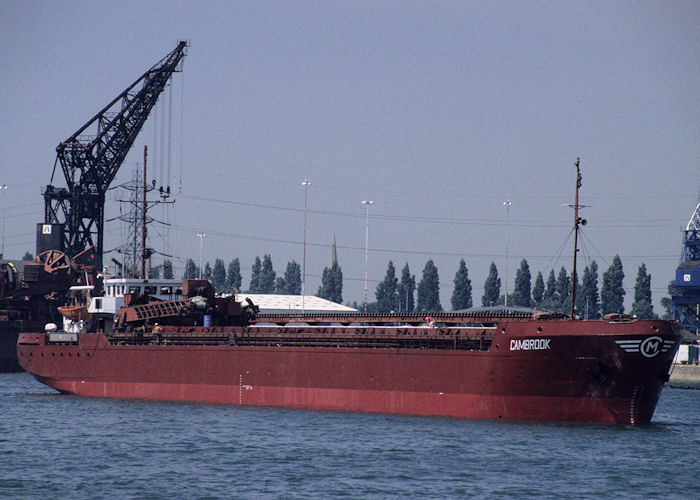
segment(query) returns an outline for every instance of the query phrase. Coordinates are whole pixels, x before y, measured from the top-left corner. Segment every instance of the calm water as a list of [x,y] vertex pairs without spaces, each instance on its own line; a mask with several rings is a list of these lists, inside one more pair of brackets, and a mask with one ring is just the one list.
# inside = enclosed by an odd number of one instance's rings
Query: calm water
[[517,423],[311,411],[82,398],[58,395],[26,374],[0,374],[0,498],[213,498],[224,497],[247,498],[440,498],[477,497],[698,498],[700,494],[700,391],[664,388],[652,425],[645,427]]

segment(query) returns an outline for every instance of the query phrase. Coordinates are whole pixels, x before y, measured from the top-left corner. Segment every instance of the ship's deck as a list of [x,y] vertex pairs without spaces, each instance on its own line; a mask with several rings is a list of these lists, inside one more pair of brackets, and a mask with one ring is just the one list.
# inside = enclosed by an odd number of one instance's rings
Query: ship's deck
[[410,325],[390,326],[331,326],[327,325],[279,326],[270,323],[253,325],[245,327],[182,327],[164,326],[142,331],[109,333],[108,338],[111,343],[122,345],[215,345],[292,347],[393,348],[471,350],[488,350],[495,334],[496,324],[474,324],[470,326],[433,326],[415,327]]

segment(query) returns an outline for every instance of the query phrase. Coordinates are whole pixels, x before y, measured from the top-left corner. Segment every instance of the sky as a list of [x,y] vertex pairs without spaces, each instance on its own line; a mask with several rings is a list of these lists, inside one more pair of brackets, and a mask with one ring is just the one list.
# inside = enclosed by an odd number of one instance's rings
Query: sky
[[[190,44],[182,67],[143,128],[112,185],[128,182],[142,163],[144,145],[149,145],[149,177],[172,190],[174,204],[152,208],[148,214],[169,225],[152,223],[150,246],[170,256],[180,274],[188,258],[206,261],[240,259],[245,289],[255,257],[269,254],[279,276],[292,259],[302,264],[304,244],[304,178],[312,182],[306,193],[306,291],[317,291],[323,268],[329,264],[333,233],[344,278],[344,302],[363,301],[366,233],[369,302],[391,259],[399,274],[406,262],[419,282],[428,258],[438,266],[442,306],[448,310],[459,259],[465,258],[478,306],[491,261],[505,279],[507,258],[509,292],[522,259],[527,259],[532,275],[572,267],[575,160],[580,157],[583,228],[579,270],[595,259],[601,277],[617,253],[624,265],[627,311],[632,303],[637,270],[643,262],[651,276],[655,311],[680,260],[683,230],[694,211],[700,191],[700,4],[694,1],[632,2],[268,1],[193,2],[189,1],[0,1],[0,177],[6,258],[17,258],[35,250],[36,223],[43,222],[43,190],[47,184],[66,186],[59,167],[52,176],[57,147],[182,40]],[[105,226],[106,250],[124,245],[128,228],[116,219]],[[124,189],[108,192],[107,219],[126,213]]]

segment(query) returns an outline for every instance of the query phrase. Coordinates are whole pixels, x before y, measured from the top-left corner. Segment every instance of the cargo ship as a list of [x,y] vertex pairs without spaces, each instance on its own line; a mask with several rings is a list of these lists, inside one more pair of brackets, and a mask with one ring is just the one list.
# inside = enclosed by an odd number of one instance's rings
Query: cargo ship
[[182,299],[122,307],[113,332],[92,333],[53,331],[20,334],[17,346],[19,363],[39,381],[62,393],[85,396],[163,400],[492,419],[592,422],[636,425],[649,423],[681,338],[681,326],[662,320],[638,320],[618,314],[602,320],[573,320],[560,315],[497,309],[435,315],[256,315],[255,306],[216,296],[206,280],[184,280]]
[[640,320],[620,314],[607,315],[603,320],[580,320],[574,316],[578,225],[586,222],[578,216],[578,191],[581,179],[577,160],[572,306],[570,315],[498,308],[426,316],[419,314],[343,314],[261,315],[253,302],[239,303],[234,296],[217,296],[207,280],[184,280],[180,300],[144,301],[137,296],[126,297],[114,323],[106,321],[95,326],[84,322],[61,331],[52,323],[42,332],[20,334],[17,343],[18,362],[39,381],[65,394],[97,397],[146,399],[489,419],[590,422],[635,425],[650,423],[683,333],[679,323],[657,320]]

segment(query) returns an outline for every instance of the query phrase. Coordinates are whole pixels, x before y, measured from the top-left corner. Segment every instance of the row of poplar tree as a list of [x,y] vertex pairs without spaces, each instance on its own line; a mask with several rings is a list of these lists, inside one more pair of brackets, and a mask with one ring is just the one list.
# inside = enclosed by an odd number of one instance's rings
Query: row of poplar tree
[[[376,285],[375,301],[367,304],[367,312],[443,312],[440,300],[440,283],[438,270],[432,259],[427,261],[422,273],[422,279],[417,283],[406,262],[398,278],[393,262],[389,261],[384,279]],[[623,286],[624,273],[620,257],[616,255],[602,277],[602,288],[598,283],[598,264],[592,260],[577,278],[575,312],[578,316],[595,319],[609,313],[624,313],[624,298],[626,293]],[[568,314],[571,308],[572,277],[562,265],[557,275],[551,269],[546,280],[541,272],[537,273],[534,284],[527,260],[523,258],[516,272],[513,291],[508,294],[508,306],[534,307]],[[295,260],[288,262],[284,275],[276,276],[269,253],[262,257],[256,256],[252,269],[248,293],[272,293],[298,295],[302,293],[301,267]],[[207,261],[201,275],[211,281],[217,291],[241,290],[242,284],[240,261],[236,257],[226,266],[222,259],[216,259],[213,268]],[[655,318],[651,297],[651,278],[643,262],[639,267],[634,290],[634,299],[630,313],[639,318]],[[461,259],[453,281],[454,285],[451,301],[451,310],[467,309],[474,306],[471,282],[465,260]],[[342,271],[337,261],[323,270],[321,285],[315,295],[342,304]],[[481,301],[482,306],[504,305],[506,296],[501,291],[502,283],[496,264],[491,262]],[[200,270],[193,259],[188,259],[185,266],[184,278],[196,278],[200,276]],[[171,261],[165,261],[162,267],[162,277],[173,277]],[[355,301],[353,307],[359,308]]]
[[[246,293],[301,295],[302,287],[301,266],[294,260],[288,262],[285,272],[281,277],[274,270],[270,254],[265,254],[262,259],[257,255],[251,270],[251,281]],[[213,268],[208,261],[201,271],[192,258],[186,261],[183,278],[188,279],[202,277],[210,280],[215,289],[220,292],[229,291],[242,291],[242,279],[240,262],[238,258],[232,259],[227,267],[222,259],[216,258]],[[315,295],[337,303],[342,303],[342,284],[343,280],[342,271],[337,262],[323,269],[322,283]],[[173,278],[172,262],[166,260],[162,267],[162,274],[164,278]],[[161,275],[161,269],[154,269],[152,275],[157,276]],[[314,292],[306,290],[304,292],[308,294]]]
[[[574,310],[576,315],[588,318],[598,318],[609,313],[624,313],[624,297],[626,293],[623,286],[624,274],[620,256],[615,256],[610,266],[603,274],[602,287],[599,292],[597,263],[593,261],[584,269],[580,282],[577,275],[576,296]],[[563,266],[557,274],[551,269],[545,282],[542,272],[538,272],[533,286],[531,273],[527,260],[523,259],[516,273],[514,290],[508,294],[508,305],[544,309],[568,314],[571,310],[572,294],[572,277]],[[389,262],[386,277],[377,287],[377,311],[384,311],[393,304],[393,311],[413,311],[411,297],[415,281],[406,264],[402,272],[401,282],[396,279],[393,264]],[[417,299],[415,310],[420,312],[441,311],[442,307],[439,301],[439,279],[437,269],[431,259],[425,266],[422,279],[417,288]],[[631,314],[641,318],[655,318],[651,298],[651,276],[647,273],[645,264],[641,264],[637,275]],[[468,309],[475,305],[472,298],[472,287],[465,261],[461,259],[453,281],[454,285],[451,301],[452,310]],[[484,293],[481,298],[481,306],[504,305],[506,295],[501,293],[501,283],[496,264],[492,261],[484,286]]]

